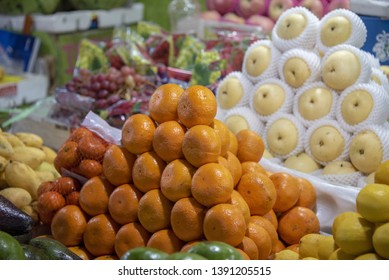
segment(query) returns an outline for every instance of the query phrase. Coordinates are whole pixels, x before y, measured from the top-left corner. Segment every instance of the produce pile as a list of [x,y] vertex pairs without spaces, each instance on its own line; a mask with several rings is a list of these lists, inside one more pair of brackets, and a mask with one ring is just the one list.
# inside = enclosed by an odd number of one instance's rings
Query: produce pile
[[76,129],[58,152],[53,164],[63,176],[53,181],[42,183],[38,190],[38,208],[42,223],[50,226],[52,237],[84,258],[121,258],[129,250],[139,247],[149,247],[171,254],[187,250],[191,252],[188,248],[206,240],[222,242],[238,249],[244,259],[271,259],[280,248],[298,244],[300,238],[306,234],[320,232],[320,222],[315,213],[316,203],[316,193],[314,187],[309,181],[284,173],[268,173],[258,162],[264,153],[264,143],[258,134],[250,130],[242,130],[235,135],[222,122],[215,119],[217,106],[215,95],[205,86],[191,86],[184,90],[176,84],[166,84],[157,88],[150,99],[148,109],[150,115],[138,114],[130,116],[122,127],[120,142],[105,140],[101,132],[82,127]]
[[0,195],[7,199],[18,208],[32,217],[35,223],[39,222],[37,210],[37,201],[38,195],[37,191],[41,183],[48,181],[53,181],[61,176],[55,168],[53,163],[57,153],[49,147],[45,146],[42,138],[35,134],[22,132],[12,133],[0,131]]
[[389,116],[388,108],[389,104],[389,82],[378,61],[374,56],[360,49],[366,40],[366,28],[361,19],[354,13],[345,9],[333,10],[320,19],[303,7],[295,7],[282,14],[276,24],[272,32],[272,40],[260,40],[252,44],[246,52],[241,71],[232,72],[221,81],[216,91],[218,103],[218,117],[235,133],[242,128],[255,130],[263,137],[269,157],[273,157],[286,167],[314,175],[336,184],[361,187],[371,180],[372,175],[382,161],[389,159],[387,138],[389,133],[387,120]]

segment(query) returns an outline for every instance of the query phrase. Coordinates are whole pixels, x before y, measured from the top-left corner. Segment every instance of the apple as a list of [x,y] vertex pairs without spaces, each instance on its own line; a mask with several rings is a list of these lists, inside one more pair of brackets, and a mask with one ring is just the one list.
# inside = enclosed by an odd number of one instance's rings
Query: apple
[[243,24],[245,23],[245,19],[233,13],[228,13],[224,15],[223,14],[222,20],[224,21],[233,23],[238,24]]
[[364,121],[369,117],[372,112],[374,105],[374,101],[371,95],[372,94],[362,88],[360,89],[356,89],[350,92],[343,92],[345,94],[340,103],[340,107],[341,117],[345,123],[351,126],[356,125]]
[[331,162],[330,162],[323,168],[322,173],[324,175],[337,174],[335,175],[346,174],[351,174],[359,171],[353,166],[351,162],[347,161],[333,161]]
[[327,6],[326,12],[329,12],[333,10],[342,8],[345,9],[350,9],[350,5],[349,0],[330,0],[328,5]]
[[324,163],[336,160],[342,155],[346,146],[346,141],[344,137],[337,127],[331,124],[325,124],[320,126],[312,128],[311,127],[312,131],[307,132],[308,141],[305,143],[309,145],[308,151],[310,150],[309,154],[319,163]]
[[318,79],[319,75],[320,64],[320,60],[319,56],[310,51],[306,51],[301,49],[293,49],[286,52],[284,52],[280,59],[279,67],[278,69],[279,75],[283,81],[293,88],[298,88],[310,81],[314,81]]
[[365,130],[359,132],[355,134],[351,140],[349,150],[349,156],[352,163],[358,170],[366,174],[373,172],[375,172],[378,167],[383,160],[385,160],[383,157],[383,144],[381,140],[373,130]]
[[309,10],[319,18],[323,17],[325,11],[325,7],[327,3],[327,1],[325,0],[303,0],[299,2],[299,6],[302,6],[308,9]]
[[298,113],[295,115],[300,115],[302,119],[309,122],[323,118],[329,115],[335,103],[335,97],[331,90],[326,87],[324,83],[318,82],[312,86],[310,85],[297,92],[295,97],[294,110]]
[[[322,79],[327,86],[335,90],[341,91],[357,82],[361,76],[362,68],[361,62],[357,55],[352,51],[345,49],[337,49],[332,52],[327,53],[323,59],[321,73]],[[371,68],[370,71],[371,74]]]
[[311,173],[317,170],[321,167],[317,162],[315,162],[313,158],[303,151],[302,153],[289,157],[284,161],[284,166],[291,169],[306,173]]
[[236,6],[236,13],[240,16],[247,19],[248,18],[253,15],[264,15],[267,9],[267,0],[239,0]]
[[238,0],[207,0],[206,2],[206,6],[208,10],[212,10],[216,11],[220,14],[223,15],[234,12]]
[[270,0],[268,9],[268,13],[269,17],[275,21],[279,18],[282,13],[288,9],[294,7],[295,3],[295,1],[291,0]]
[[291,98],[287,99],[287,93],[284,91],[288,90],[288,86],[284,84],[280,81],[275,79],[267,79],[257,85],[255,89],[253,89],[251,93],[251,97],[250,106],[252,110],[260,115],[260,119],[265,120],[270,116],[281,109],[284,106],[285,102],[292,104]]
[[205,11],[201,13],[201,18],[205,20],[210,20],[219,21],[221,18],[220,12],[219,14],[218,12],[213,10],[208,10],[210,11]]
[[266,16],[260,15],[252,15],[246,20],[246,24],[249,25],[257,26],[261,27],[262,30],[264,34],[271,34],[275,24],[273,20]]
[[273,121],[269,121],[266,126],[265,134],[265,138],[269,151],[273,154],[278,156],[282,158],[289,156],[293,152],[301,152],[294,150],[298,147],[300,134],[298,128],[295,124],[291,119],[294,116],[287,117],[281,117]]
[[216,90],[216,97],[218,105],[222,110],[227,110],[237,106],[244,105],[248,105],[248,91],[252,89],[249,88],[250,82],[239,72],[232,72],[224,78],[219,84]]

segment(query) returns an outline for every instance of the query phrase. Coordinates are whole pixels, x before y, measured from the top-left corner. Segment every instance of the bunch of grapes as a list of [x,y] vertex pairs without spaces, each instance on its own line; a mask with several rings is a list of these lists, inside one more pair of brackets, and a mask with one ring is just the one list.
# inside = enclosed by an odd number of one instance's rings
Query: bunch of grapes
[[[119,69],[112,67],[105,73],[92,74],[88,69],[81,69],[79,75],[72,78],[65,86],[68,91],[80,94],[80,95],[90,97],[95,99],[94,105],[96,110],[104,110],[116,103],[122,99],[129,100],[132,98],[139,96],[140,93],[148,82],[147,78],[136,73],[134,68],[127,66],[123,66]],[[149,94],[147,91],[145,94]]]

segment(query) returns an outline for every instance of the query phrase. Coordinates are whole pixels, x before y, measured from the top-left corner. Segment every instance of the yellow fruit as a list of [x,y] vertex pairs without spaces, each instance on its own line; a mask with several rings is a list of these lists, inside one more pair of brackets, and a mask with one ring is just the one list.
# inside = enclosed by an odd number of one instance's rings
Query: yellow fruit
[[57,155],[57,153],[51,148],[46,146],[42,146],[41,148],[44,153],[46,154],[45,161],[49,163],[53,164],[54,160]]
[[335,218],[332,225],[332,233],[335,238],[337,228],[340,223],[347,218],[352,217],[362,217],[359,213],[355,212],[347,211],[348,212],[344,212],[335,217]]
[[385,223],[385,224],[379,226],[375,231],[372,238],[374,248],[377,254],[386,259],[389,259],[389,223]]
[[298,260],[299,258],[299,253],[296,252],[288,249],[285,249],[275,254],[274,260]]
[[321,260],[328,260],[330,255],[338,248],[333,237],[333,235],[328,235],[330,236],[325,236],[319,240],[318,245],[318,258]]
[[356,206],[359,213],[367,220],[374,223],[387,222],[389,221],[389,186],[382,184],[367,184],[358,194],[356,200]]
[[23,132],[18,132],[14,134],[27,146],[39,148],[43,146],[43,140],[40,136],[33,133]]
[[332,253],[330,255],[328,259],[329,260],[351,260],[355,259],[356,256],[351,254],[349,254],[345,252],[340,248],[338,248]]
[[336,235],[334,237],[335,243],[346,253],[352,255],[359,255],[370,252],[373,252],[374,248],[373,247],[372,238],[374,230],[374,224],[373,224],[361,217],[349,217],[341,221],[337,227],[336,231]]
[[316,233],[312,233],[304,236],[300,239],[299,253],[301,258],[314,257],[312,258],[318,259],[319,257],[318,255],[319,241],[325,237],[326,236]]
[[12,146],[3,135],[0,135],[0,156],[5,157],[3,158],[9,159],[11,157],[14,152],[14,150]]
[[361,255],[355,258],[355,260],[382,260],[383,258],[378,255],[379,254],[373,253],[367,253],[362,255]]

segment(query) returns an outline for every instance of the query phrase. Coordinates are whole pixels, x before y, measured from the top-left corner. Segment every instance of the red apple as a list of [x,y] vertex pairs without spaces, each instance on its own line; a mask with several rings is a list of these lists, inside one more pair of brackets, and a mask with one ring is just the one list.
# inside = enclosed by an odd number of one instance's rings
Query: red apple
[[236,13],[240,16],[246,19],[248,18],[252,15],[264,15],[267,10],[269,0],[239,0],[236,6]]
[[205,11],[201,13],[201,18],[207,20],[213,20],[217,21],[221,19],[221,17],[220,13],[214,10],[208,10],[210,11]]
[[245,23],[245,19],[233,13],[228,13],[226,14],[222,17],[223,22],[224,21],[238,24],[243,24]]
[[228,13],[233,12],[237,3],[240,0],[207,0],[206,2],[206,6],[208,10],[212,10],[216,11],[222,15],[224,15]]
[[246,24],[251,25],[260,26],[265,34],[270,34],[275,24],[273,20],[266,16],[258,15],[252,15],[246,20]]
[[302,0],[297,4],[300,6],[302,6],[308,9],[309,10],[319,18],[323,17],[327,4],[327,0]]
[[298,4],[298,2],[294,0],[270,0],[268,11],[268,13],[269,17],[275,21],[276,21],[281,14],[286,10],[293,7]]

